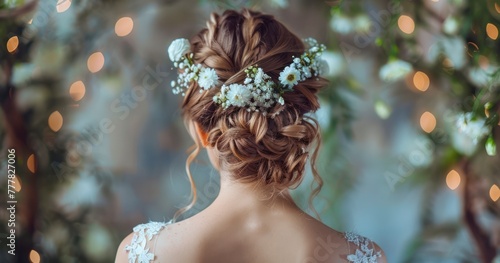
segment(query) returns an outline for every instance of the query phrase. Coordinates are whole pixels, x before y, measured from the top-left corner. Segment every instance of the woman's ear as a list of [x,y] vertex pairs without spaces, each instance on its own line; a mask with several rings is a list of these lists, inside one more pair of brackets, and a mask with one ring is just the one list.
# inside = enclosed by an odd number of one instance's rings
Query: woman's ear
[[207,147],[208,143],[208,133],[203,130],[197,122],[194,123],[195,126],[197,135],[201,142],[204,147]]

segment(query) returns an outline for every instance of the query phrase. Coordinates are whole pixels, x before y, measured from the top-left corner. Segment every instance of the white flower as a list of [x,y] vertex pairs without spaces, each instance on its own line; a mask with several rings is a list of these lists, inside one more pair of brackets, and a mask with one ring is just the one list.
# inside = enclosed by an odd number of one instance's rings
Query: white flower
[[93,176],[86,174],[82,175],[77,177],[72,178],[68,186],[62,191],[57,199],[57,202],[65,211],[70,212],[75,211],[81,206],[90,205],[94,205],[101,201],[100,185],[97,179]]
[[468,112],[469,113],[463,113],[457,116],[456,125],[460,132],[466,135],[471,139],[474,144],[477,144],[479,140],[480,140],[490,133],[490,127],[485,125],[485,119],[477,117],[473,120],[472,117],[472,113]]
[[457,69],[463,68],[466,64],[467,60],[466,49],[467,51],[465,40],[460,37],[457,36],[453,37],[445,37],[439,41],[445,55],[452,63],[453,67]]
[[200,87],[206,90],[217,84],[219,78],[215,70],[211,68],[204,68],[201,72],[199,76],[198,83]]
[[494,66],[488,66],[488,67],[484,69],[480,67],[476,67],[470,68],[468,70],[468,77],[470,81],[478,87],[483,87],[491,84],[492,85],[497,85],[499,82],[497,78],[493,78],[494,73],[498,70],[498,67]]
[[229,89],[227,92],[227,102],[231,105],[239,107],[243,107],[247,105],[249,102],[252,94],[251,93],[247,86],[238,84],[232,84],[228,87]]
[[256,74],[254,79],[254,83],[258,85],[259,84],[263,81],[264,76],[264,72],[263,72],[262,68],[259,68]]
[[397,60],[389,62],[380,68],[379,75],[380,79],[381,79],[388,82],[393,82],[399,80],[403,78],[412,71],[412,65],[404,61],[400,60]]
[[459,24],[456,18],[452,16],[448,16],[445,20],[443,24],[443,31],[447,34],[453,35],[453,34],[457,33],[457,32],[459,28]]
[[341,14],[336,14],[334,15],[333,15],[330,22],[330,26],[332,30],[341,34],[347,34],[353,31],[353,25],[350,18]]
[[321,65],[322,67],[321,72],[326,75],[324,76],[331,77],[335,77],[341,75],[345,70],[345,61],[343,55],[337,52],[332,52],[328,51],[323,53],[322,57],[322,61],[326,63],[326,65]]
[[178,39],[174,40],[168,48],[168,54],[171,61],[174,62],[180,61],[182,57],[183,56],[188,52],[190,48],[190,44],[188,40],[183,38]]
[[355,17],[353,22],[355,30],[359,32],[367,32],[369,31],[372,24],[372,23],[369,17],[365,15],[359,15]]
[[296,69],[292,67],[287,66],[280,74],[279,80],[284,86],[288,86],[288,88],[291,88],[298,83],[300,72]]

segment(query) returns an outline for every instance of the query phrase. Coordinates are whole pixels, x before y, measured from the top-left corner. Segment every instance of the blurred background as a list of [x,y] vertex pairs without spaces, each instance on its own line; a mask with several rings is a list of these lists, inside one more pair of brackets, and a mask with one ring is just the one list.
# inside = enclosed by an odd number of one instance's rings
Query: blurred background
[[[341,231],[355,231],[376,241],[385,251],[389,262],[500,262],[500,159],[495,146],[500,142],[499,112],[500,106],[499,51],[500,1],[444,0],[403,1],[399,0],[353,1],[293,0],[143,0],[3,0],[0,4],[0,137],[1,141],[0,164],[0,242],[0,262],[112,262],[120,242],[138,223],[169,220],[177,210],[189,202],[190,190],[184,166],[191,140],[180,117],[179,104],[182,97],[171,94],[170,83],[176,76],[165,50],[173,39],[191,37],[204,27],[210,13],[246,7],[272,14],[300,37],[312,37],[329,47],[323,56],[330,66],[326,76],[332,84],[320,94],[322,108],[315,115],[322,126],[323,144],[317,167],[326,184],[314,202],[324,223]],[[184,216],[191,216],[206,207],[218,195],[218,176],[210,166],[207,158],[203,153],[192,166],[199,193],[198,204]],[[311,212],[307,204],[313,176],[307,175],[303,183],[291,193],[304,210]],[[12,215],[9,201],[16,201],[15,227],[11,226]],[[8,254],[12,249],[11,229],[15,231],[15,256]],[[15,176],[8,176],[9,164],[15,164]]]

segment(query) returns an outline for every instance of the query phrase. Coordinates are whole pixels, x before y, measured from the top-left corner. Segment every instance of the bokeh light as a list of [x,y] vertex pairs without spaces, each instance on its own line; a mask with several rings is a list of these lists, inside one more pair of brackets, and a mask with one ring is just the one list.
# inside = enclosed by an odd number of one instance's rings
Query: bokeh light
[[95,73],[99,71],[103,68],[104,64],[105,61],[104,56],[101,52],[96,52],[92,54],[91,54],[88,59],[87,62],[87,66],[90,72]]
[[30,261],[33,263],[39,263],[41,258],[38,252],[34,250],[31,250],[30,254],[29,255]]
[[18,176],[16,175],[13,180],[14,182],[14,189],[16,192],[20,192],[22,188],[22,186],[21,181],[20,181]]
[[413,19],[409,16],[405,15],[401,15],[398,20],[398,26],[402,32],[408,34],[412,34],[414,31],[415,27],[415,23]]
[[480,67],[484,70],[488,69],[489,65],[489,60],[486,56],[482,55],[480,55],[478,59],[478,63]]
[[499,13],[500,15],[500,5],[496,3],[494,3],[495,11],[496,9],[497,13]]
[[498,37],[499,32],[497,27],[493,24],[492,23],[488,23],[486,26],[486,32],[489,38],[493,39],[491,40],[496,40]]
[[450,70],[454,69],[454,65],[451,59],[447,58],[444,58],[442,62],[443,67],[446,69],[450,69]]
[[49,127],[52,131],[56,132],[60,130],[63,124],[63,118],[59,111],[53,111],[55,112],[51,113],[48,119],[48,123]]
[[379,100],[374,104],[374,108],[377,115],[382,119],[386,119],[391,115],[391,111],[392,111],[389,105],[388,105],[384,102],[380,100]]
[[35,166],[36,168],[36,163],[35,156],[36,155],[32,154],[28,157],[27,162],[27,166],[28,170],[32,173],[35,173],[36,169]]
[[425,133],[430,133],[434,130],[436,126],[436,121],[437,123],[435,116],[431,113],[427,111],[423,113],[420,118],[420,125],[423,131],[427,132]]
[[84,97],[86,90],[84,83],[81,81],[77,81],[72,84],[71,85],[69,91],[70,95],[74,101],[78,101],[82,99]]
[[9,38],[7,42],[7,51],[11,53],[15,52],[17,50],[19,43],[19,38],[16,36],[12,36],[14,37]]
[[115,32],[119,37],[123,37],[128,35],[132,32],[134,25],[132,18],[128,17],[123,17],[118,20],[117,21],[115,25]]
[[446,179],[446,183],[448,187],[452,190],[455,190],[460,185],[461,181],[461,180],[460,176],[458,172],[454,170],[452,170],[447,174]]
[[489,194],[490,194],[490,198],[495,202],[500,199],[500,188],[495,184],[493,184],[490,189]]
[[58,0],[56,7],[57,12],[60,13],[67,11],[71,5],[71,0]]
[[427,90],[428,89],[430,84],[430,80],[428,76],[424,72],[420,71],[418,71],[414,74],[413,79],[413,83],[416,89],[417,89],[423,92]]

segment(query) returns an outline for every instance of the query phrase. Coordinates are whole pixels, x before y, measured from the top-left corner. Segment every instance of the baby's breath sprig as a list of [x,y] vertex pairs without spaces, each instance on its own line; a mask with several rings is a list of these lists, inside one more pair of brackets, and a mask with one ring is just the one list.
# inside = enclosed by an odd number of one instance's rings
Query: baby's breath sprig
[[267,115],[267,109],[278,103],[284,106],[284,100],[280,92],[276,92],[276,85],[272,80],[270,76],[264,73],[263,69],[256,66],[250,66],[245,70],[246,76],[243,84],[238,84],[236,83],[228,85],[223,85],[220,92],[213,97],[214,102],[221,105],[225,109],[231,106],[242,107],[246,107],[248,111],[262,112],[263,114]]
[[309,49],[300,56],[300,58],[294,58],[292,64],[286,67],[280,74],[279,80],[282,85],[290,89],[292,88],[300,82],[312,77],[313,76],[319,76],[321,73],[321,57],[322,53],[326,48],[323,44],[319,44],[314,38],[308,38],[303,41],[309,46]]

